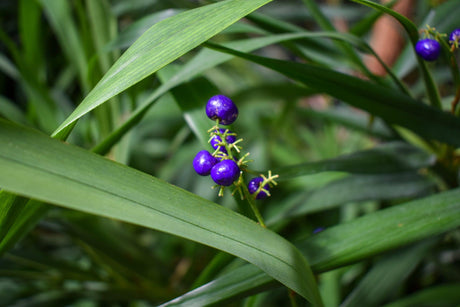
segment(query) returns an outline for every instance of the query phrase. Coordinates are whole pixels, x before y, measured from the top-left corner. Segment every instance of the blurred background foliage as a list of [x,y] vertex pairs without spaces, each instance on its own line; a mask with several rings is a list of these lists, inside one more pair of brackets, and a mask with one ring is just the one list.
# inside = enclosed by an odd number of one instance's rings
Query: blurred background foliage
[[[237,200],[228,193],[219,199],[210,179],[197,176],[191,162],[195,154],[205,146],[191,123],[205,113],[193,113],[187,121],[187,105],[204,107],[207,98],[219,92],[231,97],[238,106],[241,115],[232,127],[244,141],[245,150],[251,153],[252,169],[281,171],[280,182],[269,199],[258,204],[270,227],[292,242],[304,242],[319,227],[327,229],[414,199],[420,199],[458,186],[458,163],[446,168],[439,164],[439,153],[428,146],[434,142],[426,141],[410,130],[389,124],[387,120],[373,116],[280,73],[237,56],[226,62],[203,71],[199,77],[188,80],[161,96],[142,118],[106,155],[111,159],[152,175],[226,207],[238,210]],[[47,207],[30,220],[29,230],[13,248],[4,249],[0,263],[0,306],[151,306],[168,301],[243,266],[243,261],[209,247],[146,228],[59,207]],[[20,0],[0,2],[0,116],[50,134],[65,120],[120,56],[144,31],[165,18],[218,1],[92,0]],[[394,250],[381,254],[374,252],[362,259],[324,269],[313,268],[326,306],[373,306],[454,306],[460,302],[459,231],[454,228],[416,243],[396,245]],[[243,40],[252,41],[272,34],[327,31],[348,32],[367,42],[371,41],[378,11],[350,1],[315,1],[284,0],[271,2],[212,38],[211,43],[221,44]],[[205,48],[200,45],[155,74],[144,79],[80,119],[67,141],[89,150],[103,141],[137,108],[176,71],[188,63]],[[388,91],[401,92],[387,75],[379,76],[369,70],[364,52],[343,41],[320,37],[306,38],[269,45],[255,51],[255,55],[300,63],[306,63],[364,78],[387,87]],[[412,166],[395,172],[349,171],[334,167],[334,158],[382,145]],[[420,29],[429,24],[445,34],[459,26],[460,8],[456,0],[444,1],[411,1],[410,18]],[[233,306],[285,306],[291,304],[286,289],[273,282],[263,282],[257,287],[240,290],[211,302]],[[397,55],[391,70],[415,99],[426,102],[425,85],[410,42],[405,34],[401,49],[387,44]],[[448,62],[442,59],[428,67],[441,94],[443,109],[448,112],[456,90]],[[285,166],[327,160],[323,172],[300,170],[302,176],[283,177]],[[307,303],[294,297],[300,306]],[[452,138],[460,134],[452,130]]]

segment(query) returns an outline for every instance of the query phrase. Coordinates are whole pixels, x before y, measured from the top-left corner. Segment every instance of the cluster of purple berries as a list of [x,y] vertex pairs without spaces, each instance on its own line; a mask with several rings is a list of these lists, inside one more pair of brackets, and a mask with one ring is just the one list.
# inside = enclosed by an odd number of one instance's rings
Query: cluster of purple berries
[[[218,125],[230,125],[238,118],[238,109],[231,99],[223,95],[216,95],[209,99],[206,106],[206,114],[212,120],[216,120],[216,127],[212,129],[210,143],[215,152],[212,154],[206,150],[198,152],[193,161],[193,166],[195,170],[199,175],[204,176],[210,175],[214,182],[221,186],[229,186],[239,179],[241,171],[240,167],[242,162],[235,159],[231,151],[238,148],[234,145],[237,143],[236,134],[228,129],[218,128]],[[264,190],[269,191],[269,184],[264,185],[263,189],[259,189],[264,180],[262,177],[256,177],[249,182],[248,187],[249,192],[252,194],[259,190],[256,199],[261,199],[269,196]]]
[[[418,41],[415,47],[416,53],[422,58],[427,61],[435,61],[439,57],[441,49],[441,44],[435,39],[429,38],[425,38]],[[450,44],[458,47],[458,44],[460,40],[460,28],[451,32],[449,39]]]

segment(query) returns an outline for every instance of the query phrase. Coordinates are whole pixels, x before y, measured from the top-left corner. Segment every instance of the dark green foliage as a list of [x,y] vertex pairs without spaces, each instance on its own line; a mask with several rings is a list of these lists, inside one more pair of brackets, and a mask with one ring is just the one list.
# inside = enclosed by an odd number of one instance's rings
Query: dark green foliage
[[[164,1],[78,0],[22,0],[0,3],[0,305],[45,306],[203,306],[211,304],[237,306],[337,306],[456,306],[459,302],[460,190],[460,126],[458,49],[452,50],[446,37],[441,43],[442,52],[437,62],[425,63],[413,50],[426,24],[447,35],[459,26],[460,5],[454,0],[430,7],[427,1],[416,1],[412,21],[391,10],[394,0],[385,7],[368,0],[343,1],[283,0]],[[198,176],[191,165],[197,151],[212,151],[207,130],[213,125],[204,112],[209,97],[222,94],[232,98],[240,114],[228,129],[237,132],[255,174],[247,175],[246,181],[271,171],[279,175],[267,198],[255,201],[268,228],[259,225],[249,203],[228,188],[220,198],[211,178]],[[368,42],[372,27],[381,14],[389,14],[402,24],[408,41],[403,51],[385,77],[374,75],[365,64],[364,57],[377,55]],[[347,33],[336,30],[338,18],[350,27]]]

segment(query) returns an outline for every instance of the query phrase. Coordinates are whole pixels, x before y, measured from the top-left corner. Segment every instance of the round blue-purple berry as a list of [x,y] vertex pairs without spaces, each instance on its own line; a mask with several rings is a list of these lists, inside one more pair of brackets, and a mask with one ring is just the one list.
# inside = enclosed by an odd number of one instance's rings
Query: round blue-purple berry
[[417,54],[425,60],[428,61],[432,61],[436,60],[439,56],[441,47],[438,41],[432,39],[426,38],[428,39],[422,39],[418,41],[415,47],[415,50]]
[[[221,137],[217,135],[214,135],[211,139],[210,143],[213,148],[213,149],[217,149],[222,141]],[[234,135],[227,135],[226,138],[225,137],[227,143],[230,144],[234,143],[236,140],[236,136]],[[227,154],[227,151],[225,147],[224,146],[220,146],[220,151],[224,153],[225,154]],[[219,131],[223,134],[227,129],[220,128]],[[228,133],[232,133],[229,129]]]
[[207,103],[206,108],[206,113],[209,118],[213,120],[219,119],[219,123],[225,125],[230,125],[235,121],[238,116],[238,110],[236,106],[231,99],[223,95],[217,95],[210,98]]
[[[264,181],[262,177],[258,177],[251,179],[248,184],[248,189],[250,194],[254,194],[258,189],[262,183]],[[256,195],[256,199],[263,199],[267,197],[268,196],[267,193],[261,190],[257,196]],[[268,191],[270,190],[269,184],[266,184],[263,188]]]
[[237,180],[240,174],[240,170],[236,162],[232,160],[223,160],[215,165],[211,170],[211,178],[218,184],[224,186],[230,186],[233,182]]
[[458,41],[456,42],[460,41],[460,28],[458,28],[454,30],[450,33],[449,38],[449,42],[453,42]]
[[218,160],[214,157],[207,151],[205,150],[201,150],[203,151],[198,152],[193,161],[193,166],[195,170],[198,174],[202,176],[206,176],[210,174],[211,170],[218,162]]

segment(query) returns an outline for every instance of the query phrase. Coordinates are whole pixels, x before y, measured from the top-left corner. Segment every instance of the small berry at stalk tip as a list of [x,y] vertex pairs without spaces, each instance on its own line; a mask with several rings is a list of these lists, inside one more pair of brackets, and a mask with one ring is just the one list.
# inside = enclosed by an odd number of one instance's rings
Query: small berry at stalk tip
[[238,110],[236,106],[231,99],[223,95],[217,95],[210,98],[207,103],[206,108],[206,113],[209,118],[213,120],[217,120],[218,118],[220,124],[225,125],[230,125],[235,121],[238,116]]
[[[262,177],[257,177],[252,179],[251,179],[248,184],[248,189],[250,194],[254,194],[258,189],[264,180]],[[257,196],[256,195],[256,199],[263,199],[268,197],[268,194],[265,192],[261,190]],[[269,184],[265,184],[265,185],[263,188],[268,191],[270,190]]]

